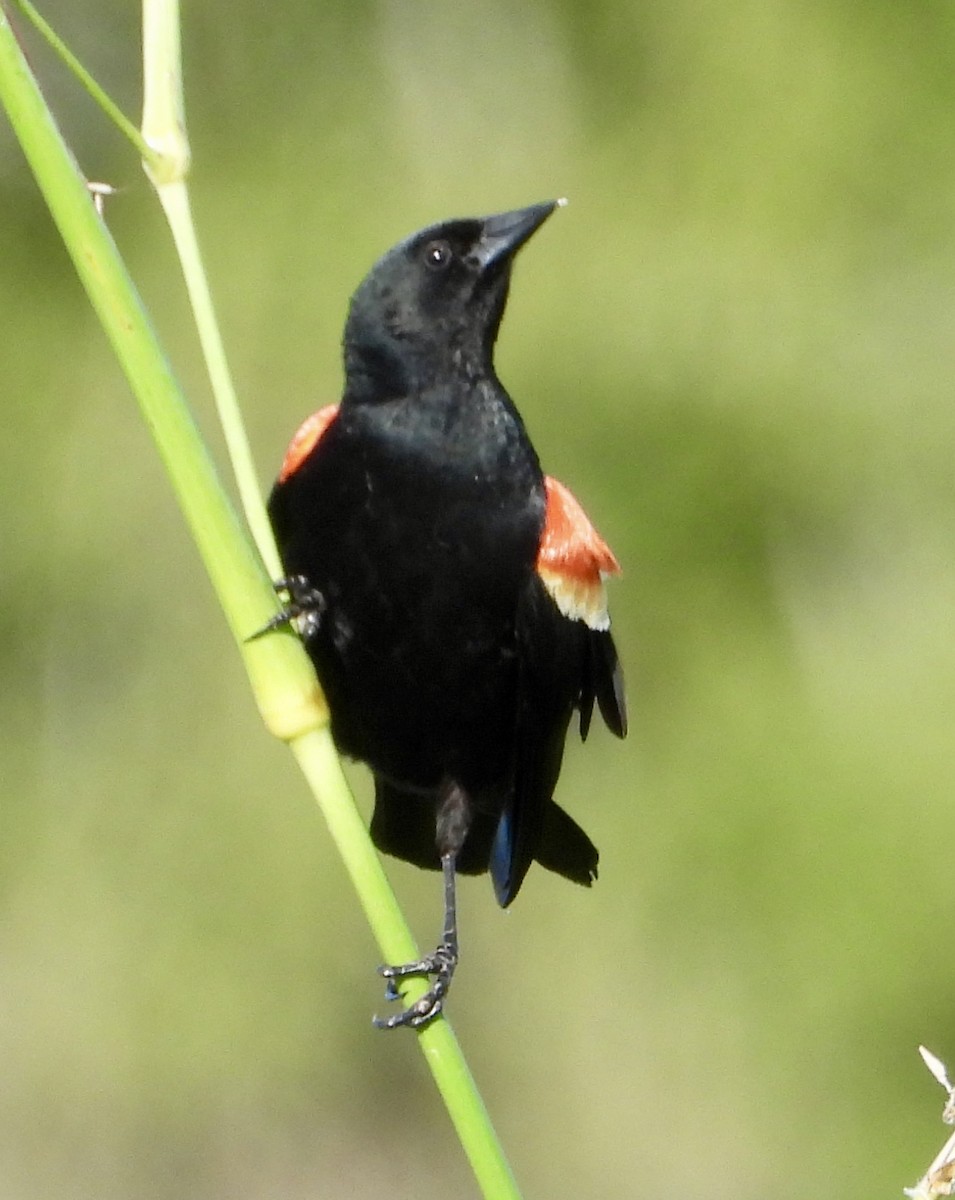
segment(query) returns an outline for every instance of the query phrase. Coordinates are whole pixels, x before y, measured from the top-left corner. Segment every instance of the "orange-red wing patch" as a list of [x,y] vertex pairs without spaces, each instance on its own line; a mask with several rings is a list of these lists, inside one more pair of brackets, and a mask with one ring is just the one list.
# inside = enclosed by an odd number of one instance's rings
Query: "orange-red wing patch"
[[337,413],[339,407],[334,404],[323,407],[306,418],[294,435],[286,452],[278,478],[279,483],[285,482],[301,465],[312,451]]
[[581,620],[594,630],[606,630],[610,625],[604,582],[606,576],[620,573],[620,567],[613,553],[594,528],[576,498],[562,483],[548,476],[545,480],[546,498],[546,515],[544,532],[536,564],[536,569],[546,588],[563,614],[573,620]]

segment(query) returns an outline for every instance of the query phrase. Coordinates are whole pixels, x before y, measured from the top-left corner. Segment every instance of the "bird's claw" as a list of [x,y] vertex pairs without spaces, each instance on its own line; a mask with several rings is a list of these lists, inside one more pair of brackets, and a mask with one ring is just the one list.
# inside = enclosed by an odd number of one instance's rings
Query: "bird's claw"
[[408,976],[435,976],[434,983],[422,996],[402,1011],[386,1018],[374,1016],[373,1023],[378,1029],[390,1029],[406,1026],[413,1029],[422,1028],[441,1013],[457,962],[457,952],[453,946],[443,943],[431,954],[416,962],[399,965],[383,965],[377,970],[386,979],[385,998],[389,1002],[401,999],[396,982]]
[[289,598],[279,612],[246,640],[252,641],[275,629],[292,624],[306,643],[317,631],[326,607],[324,596],[310,584],[306,576],[298,574],[279,579],[274,582],[273,587],[277,594],[285,593]]

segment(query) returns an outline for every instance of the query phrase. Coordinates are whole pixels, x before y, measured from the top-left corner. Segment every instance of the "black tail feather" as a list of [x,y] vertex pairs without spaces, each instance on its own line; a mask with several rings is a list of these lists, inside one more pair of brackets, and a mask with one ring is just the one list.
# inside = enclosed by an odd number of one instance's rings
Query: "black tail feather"
[[589,887],[596,878],[599,856],[598,851],[587,835],[568,814],[555,803],[551,802],[544,809],[541,837],[534,857],[543,867],[573,881]]

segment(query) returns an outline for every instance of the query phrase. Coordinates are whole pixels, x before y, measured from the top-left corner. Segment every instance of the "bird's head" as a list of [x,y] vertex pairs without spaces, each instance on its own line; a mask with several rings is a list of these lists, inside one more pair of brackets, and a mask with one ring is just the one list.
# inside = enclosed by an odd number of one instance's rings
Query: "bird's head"
[[346,398],[381,398],[408,394],[450,376],[478,376],[491,370],[491,355],[506,301],[513,257],[560,203],[551,201],[483,218],[449,220],[420,231],[394,247],[376,263],[352,297],[344,335]]

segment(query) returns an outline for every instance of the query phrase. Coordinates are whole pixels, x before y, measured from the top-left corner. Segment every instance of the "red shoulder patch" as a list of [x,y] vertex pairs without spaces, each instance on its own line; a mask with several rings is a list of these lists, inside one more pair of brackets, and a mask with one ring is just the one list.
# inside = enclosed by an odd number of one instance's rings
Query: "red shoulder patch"
[[546,588],[563,614],[573,620],[581,620],[594,630],[606,630],[610,625],[604,580],[608,575],[620,574],[620,567],[613,553],[591,524],[583,509],[569,489],[548,475],[545,479],[546,501],[546,515],[544,531],[536,563],[536,569]]
[[338,412],[338,405],[334,404],[325,406],[312,414],[303,422],[294,435],[287,449],[278,478],[279,483],[284,482],[295,473],[313,450]]

